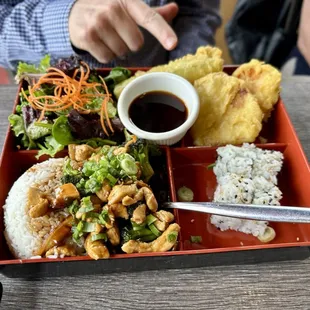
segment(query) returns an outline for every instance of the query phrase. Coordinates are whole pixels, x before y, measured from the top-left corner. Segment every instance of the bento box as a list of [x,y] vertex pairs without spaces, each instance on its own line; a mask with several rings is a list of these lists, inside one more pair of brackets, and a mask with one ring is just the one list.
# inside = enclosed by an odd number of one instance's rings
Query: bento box
[[[267,244],[262,244],[256,237],[232,231],[221,231],[210,224],[210,215],[190,211],[174,210],[175,222],[181,226],[178,243],[175,251],[147,253],[125,254],[112,254],[110,258],[95,261],[86,256],[55,258],[14,259],[9,250],[4,237],[3,209],[0,207],[0,272],[4,275],[10,277],[26,277],[57,276],[83,274],[93,274],[126,271],[211,266],[238,263],[261,262],[271,260],[294,259],[302,259],[309,256],[310,236],[310,225],[289,223],[269,223],[277,232],[276,238]],[[309,186],[310,182],[310,170],[308,162],[281,98],[271,116],[263,128],[262,134],[268,143],[256,143],[259,148],[281,151],[284,155],[284,165],[279,176],[279,187],[283,193],[282,205],[303,206],[310,206]],[[212,201],[216,185],[215,175],[212,170],[205,168],[216,160],[216,147],[199,147],[193,146],[190,136],[186,135],[178,145],[161,147],[162,153],[159,163],[155,164],[155,173],[159,169],[165,179],[162,185],[167,192],[167,198],[178,202],[177,189],[182,186],[186,186],[192,189],[197,202]],[[20,175],[37,162],[35,157],[37,151],[16,149],[14,142],[14,137],[9,127],[1,158],[0,171],[0,205],[3,206],[11,186]],[[231,75],[237,66],[226,66],[223,71]],[[191,236],[201,236],[201,242],[197,243],[190,242]],[[98,73],[104,77],[109,73],[111,69],[99,69]],[[133,72],[148,68],[129,68]],[[65,156],[68,152],[62,151],[57,157]],[[15,107],[18,103],[19,98],[17,94]],[[39,161],[43,161],[47,157],[42,157]]]

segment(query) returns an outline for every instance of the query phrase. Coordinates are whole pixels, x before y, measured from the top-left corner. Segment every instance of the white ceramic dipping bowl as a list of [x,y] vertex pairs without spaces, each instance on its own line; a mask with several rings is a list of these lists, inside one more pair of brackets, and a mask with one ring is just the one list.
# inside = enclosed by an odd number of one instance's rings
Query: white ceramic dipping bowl
[[[180,141],[195,122],[198,116],[200,107],[199,97],[194,87],[185,79],[177,75],[169,73],[159,72],[161,73],[149,73],[139,77],[132,81],[125,87],[120,96],[118,102],[118,114],[121,121],[128,131],[140,138],[162,145],[172,145]],[[154,91],[161,91],[170,93],[181,99],[186,106],[188,111],[188,116],[185,122],[180,126],[170,131],[159,133],[148,132],[140,129],[132,122],[129,116],[129,108],[131,103],[139,96],[145,93]]]

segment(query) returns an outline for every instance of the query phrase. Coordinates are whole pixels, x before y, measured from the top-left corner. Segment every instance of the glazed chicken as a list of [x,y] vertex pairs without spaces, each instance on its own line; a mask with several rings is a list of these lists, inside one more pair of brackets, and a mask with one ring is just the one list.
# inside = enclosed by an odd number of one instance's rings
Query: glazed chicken
[[178,224],[174,223],[175,224],[170,224],[170,225],[167,229],[162,235],[152,242],[149,243],[137,241],[135,240],[131,240],[127,242],[122,246],[122,250],[126,253],[130,254],[133,253],[156,252],[161,252],[171,250],[175,245],[179,231],[180,231],[180,227]]

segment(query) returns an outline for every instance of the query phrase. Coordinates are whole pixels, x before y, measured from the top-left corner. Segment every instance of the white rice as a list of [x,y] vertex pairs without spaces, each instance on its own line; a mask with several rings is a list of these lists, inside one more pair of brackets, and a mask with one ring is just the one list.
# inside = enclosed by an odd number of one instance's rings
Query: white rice
[[[267,205],[279,205],[282,198],[282,193],[277,186],[277,173],[281,170],[283,162],[283,155],[281,152],[258,149],[252,144],[245,144],[241,147],[229,145],[224,147],[217,148],[218,158],[213,171],[216,175],[218,184],[214,196],[214,202],[220,202],[241,203]],[[222,231],[231,230],[239,231],[247,234],[251,234],[257,237],[263,235],[269,222],[248,220],[212,215],[210,222]]]
[[36,187],[45,192],[51,194],[61,183],[62,170],[64,159],[52,159],[35,165],[28,170],[15,182],[10,191],[5,204],[4,211],[5,235],[9,246],[16,258],[30,258],[37,257],[35,253],[42,244],[50,232],[58,226],[67,215],[64,210],[56,211],[38,218],[33,219],[29,216],[27,208],[28,192],[30,186]]

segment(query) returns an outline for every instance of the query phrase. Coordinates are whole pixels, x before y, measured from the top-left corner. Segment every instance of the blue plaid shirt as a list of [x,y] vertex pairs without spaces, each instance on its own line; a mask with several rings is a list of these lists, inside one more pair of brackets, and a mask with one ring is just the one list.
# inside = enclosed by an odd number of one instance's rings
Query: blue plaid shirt
[[[70,42],[68,30],[68,19],[71,8],[75,0],[27,0],[23,1],[13,0],[0,0],[0,66],[14,70],[19,61],[38,63],[45,54],[51,54],[52,60],[76,54]],[[173,22],[173,27],[179,37],[179,43],[176,49],[171,52],[165,51],[152,35],[144,30],[145,45],[139,52],[130,54],[125,59],[116,60],[109,64],[105,65],[100,64],[88,54],[82,56],[84,60],[96,67],[109,67],[117,65],[124,66],[151,66],[164,63],[170,60],[195,51],[199,45],[214,44],[214,37],[215,31],[221,22],[219,15],[219,0],[177,0],[180,9],[179,14]],[[173,1],[169,0],[145,0],[149,6],[161,6]]]

